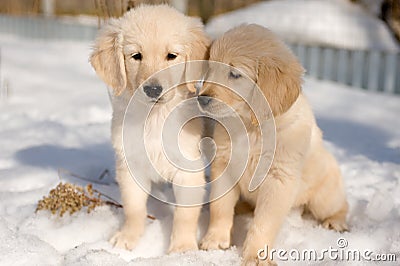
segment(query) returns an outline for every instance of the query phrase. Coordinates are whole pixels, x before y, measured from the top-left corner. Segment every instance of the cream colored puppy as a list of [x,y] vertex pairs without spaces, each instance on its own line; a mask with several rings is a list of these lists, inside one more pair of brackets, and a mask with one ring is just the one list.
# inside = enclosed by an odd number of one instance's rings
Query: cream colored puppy
[[[218,75],[225,77],[224,83],[233,88],[239,86],[246,75],[258,85],[271,107],[276,125],[276,150],[272,165],[264,182],[253,192],[249,192],[249,183],[257,164],[260,151],[256,146],[252,147],[248,165],[238,184],[223,197],[210,204],[210,222],[208,230],[201,243],[202,249],[225,249],[230,247],[234,208],[240,196],[254,206],[254,217],[243,246],[243,264],[267,264],[271,261],[258,261],[257,251],[267,245],[271,248],[283,222],[292,207],[305,205],[317,220],[321,221],[324,227],[340,231],[347,230],[346,217],[348,207],[341,174],[336,159],[324,148],[321,130],[317,126],[313,113],[301,90],[303,69],[294,55],[270,30],[257,25],[244,25],[231,30],[213,43],[210,52],[210,61],[218,61],[233,67],[225,73],[219,72]],[[261,137],[257,131],[258,125],[251,122],[249,118],[250,110],[238,96],[226,89],[205,83],[199,95],[213,97],[231,105],[244,120],[251,143],[260,143]],[[226,166],[230,156],[229,137],[223,127],[217,124],[214,133],[214,139],[219,150],[211,170],[211,179],[217,178]],[[201,109],[216,116],[221,109],[219,103],[214,100],[208,101],[201,100],[200,96],[199,101]],[[231,134],[232,142],[238,141],[242,137]],[[210,67],[210,76],[215,75]]]
[[[97,73],[107,85],[114,89],[114,95],[112,101],[113,112],[112,123],[112,141],[116,156],[116,176],[120,189],[124,209],[125,221],[121,229],[112,237],[111,241],[116,247],[130,249],[134,248],[144,229],[146,217],[146,202],[148,196],[132,177],[126,163],[122,140],[122,131],[124,114],[128,103],[133,94],[137,89],[143,95],[145,103],[151,105],[155,103],[154,107],[147,120],[144,137],[147,142],[147,154],[136,154],[133,150],[133,159],[138,160],[145,156],[149,156],[152,163],[163,178],[178,185],[199,185],[204,183],[204,172],[190,173],[177,168],[169,162],[163,153],[161,135],[161,127],[171,110],[183,99],[187,98],[187,89],[175,90],[163,96],[163,91],[169,89],[171,80],[166,73],[162,79],[154,78],[147,80],[156,72],[173,65],[191,60],[206,59],[209,42],[203,31],[203,26],[200,20],[188,17],[166,5],[153,6],[143,5],[128,12],[122,17],[118,19],[111,19],[107,25],[99,32],[90,61]],[[176,252],[197,249],[196,231],[200,207],[176,207],[174,215],[174,219],[169,252]],[[201,124],[195,121],[182,129],[179,142],[184,154],[191,158],[199,158],[198,144],[200,140]],[[165,181],[156,176],[141,176],[147,188],[151,182],[160,182]],[[134,121],[125,121],[125,127],[136,126]],[[146,169],[133,169],[138,170],[146,175]],[[136,139],[140,136],[131,136]],[[174,195],[178,198],[182,195]]]

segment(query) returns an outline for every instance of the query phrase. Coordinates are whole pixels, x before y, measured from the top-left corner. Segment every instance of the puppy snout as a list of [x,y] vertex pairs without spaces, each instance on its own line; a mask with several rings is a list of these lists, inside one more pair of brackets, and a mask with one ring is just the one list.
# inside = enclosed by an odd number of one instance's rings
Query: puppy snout
[[197,98],[200,105],[203,107],[207,106],[210,102],[211,102],[212,98],[208,96],[198,96],[198,98]]
[[157,98],[161,95],[163,88],[158,84],[149,84],[144,86],[143,89],[146,95],[151,98]]

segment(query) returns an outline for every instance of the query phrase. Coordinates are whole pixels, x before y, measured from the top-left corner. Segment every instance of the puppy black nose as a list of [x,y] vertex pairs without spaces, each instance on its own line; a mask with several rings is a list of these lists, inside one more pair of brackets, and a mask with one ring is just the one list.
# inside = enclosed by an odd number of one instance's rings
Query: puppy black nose
[[158,98],[160,96],[163,89],[160,85],[145,85],[143,88],[144,91],[148,97],[153,98]]
[[199,104],[200,102],[200,105],[204,107],[205,106],[207,106],[210,102],[212,98],[207,96],[198,96],[198,99],[197,97]]

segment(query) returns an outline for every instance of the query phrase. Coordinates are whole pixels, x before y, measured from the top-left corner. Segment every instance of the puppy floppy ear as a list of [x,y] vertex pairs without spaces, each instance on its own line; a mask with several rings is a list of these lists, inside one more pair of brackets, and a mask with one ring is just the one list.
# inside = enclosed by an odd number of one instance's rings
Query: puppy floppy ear
[[[203,79],[207,66],[206,62],[191,64],[187,62],[197,60],[208,60],[209,56],[209,50],[211,42],[207,35],[205,33],[203,24],[199,18],[190,18],[189,38],[187,50],[188,50],[185,61],[186,60],[184,77],[186,82],[187,81],[195,80],[199,81]],[[200,86],[200,82],[196,82],[196,84],[187,84],[187,88],[192,94],[197,92],[196,86]]]
[[288,110],[296,100],[301,92],[302,76],[304,72],[303,68],[294,56],[290,52],[289,56],[283,56],[288,52],[283,52],[282,54],[278,55],[265,56],[259,59],[257,73],[257,84],[264,94],[268,101],[274,115],[275,116],[282,114]]
[[96,40],[90,59],[91,64],[99,76],[106,84],[114,89],[117,96],[127,87],[127,81],[124,58],[122,47],[122,33],[117,19],[112,19],[100,32]]
[[190,18],[191,20],[190,31],[191,39],[190,37],[189,52],[189,56],[188,60],[207,60],[209,56],[209,49],[211,41],[205,33],[203,24],[199,18]]

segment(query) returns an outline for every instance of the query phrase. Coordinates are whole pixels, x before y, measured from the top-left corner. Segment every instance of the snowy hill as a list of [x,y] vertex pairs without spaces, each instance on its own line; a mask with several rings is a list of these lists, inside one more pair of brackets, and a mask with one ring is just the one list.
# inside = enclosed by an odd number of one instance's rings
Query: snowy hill
[[393,51],[399,51],[399,46],[384,22],[381,21],[358,5],[353,4],[346,0],[274,0],[255,4],[243,9],[220,15],[210,20],[206,28],[209,33],[215,37],[220,35],[232,27],[245,23],[256,23],[269,28],[274,31],[287,41],[297,43],[324,45],[350,49],[375,49]]

